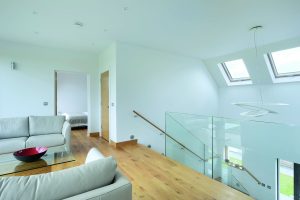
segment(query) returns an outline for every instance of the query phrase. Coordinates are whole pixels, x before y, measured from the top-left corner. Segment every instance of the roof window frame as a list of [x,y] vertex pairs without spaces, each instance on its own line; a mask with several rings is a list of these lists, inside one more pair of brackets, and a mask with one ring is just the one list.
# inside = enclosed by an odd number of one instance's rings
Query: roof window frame
[[[250,74],[249,77],[250,78],[233,78],[226,64],[226,62],[222,62],[224,63],[221,63],[221,65],[227,76],[230,81],[230,82],[234,82],[247,81],[251,81],[251,79]],[[248,73],[249,75],[248,69],[247,68],[245,64],[246,69]],[[239,60],[238,58],[237,60]]]
[[[244,59],[240,58],[236,59],[233,59],[228,61],[220,62],[218,65],[219,68],[223,77],[225,80],[228,86],[243,85],[248,85],[252,84],[252,80],[250,75],[248,71],[248,69],[244,61]],[[227,66],[226,67],[226,62],[235,61],[237,60],[242,60],[243,64],[246,69],[249,76],[249,79],[248,77],[238,78],[233,78]]]
[[279,78],[283,78],[296,77],[300,77],[300,70],[299,72],[283,73],[282,74],[278,73],[278,71],[272,55],[273,52],[270,52],[266,54],[266,56],[267,58],[273,73],[274,77],[274,78],[278,79]]

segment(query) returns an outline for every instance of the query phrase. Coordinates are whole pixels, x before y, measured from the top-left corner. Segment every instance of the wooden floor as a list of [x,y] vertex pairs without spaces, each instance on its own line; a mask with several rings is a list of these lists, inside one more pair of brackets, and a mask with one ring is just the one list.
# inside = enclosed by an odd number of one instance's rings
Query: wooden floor
[[179,199],[186,200],[191,200],[195,199],[200,200],[240,200],[253,199],[225,185],[211,179],[188,168],[153,151],[141,145],[129,145],[116,149],[110,146],[107,142],[100,138],[96,137],[88,137],[85,130],[77,130],[72,132],[72,148],[76,161],[39,169],[13,174],[14,175],[26,175],[42,173],[63,169],[82,164],[88,151],[92,147],[96,147],[105,155],[111,155],[115,157],[118,162],[118,167],[131,181],[133,185],[133,199],[138,200],[138,199],[171,200]]

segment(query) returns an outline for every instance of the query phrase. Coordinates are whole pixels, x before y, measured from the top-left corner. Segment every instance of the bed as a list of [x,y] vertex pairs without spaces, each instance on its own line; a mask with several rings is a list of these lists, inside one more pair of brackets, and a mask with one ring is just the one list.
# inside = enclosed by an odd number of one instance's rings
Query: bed
[[88,117],[87,112],[82,112],[84,113],[62,113],[66,118],[66,120],[70,123],[71,127],[81,127],[88,126]]

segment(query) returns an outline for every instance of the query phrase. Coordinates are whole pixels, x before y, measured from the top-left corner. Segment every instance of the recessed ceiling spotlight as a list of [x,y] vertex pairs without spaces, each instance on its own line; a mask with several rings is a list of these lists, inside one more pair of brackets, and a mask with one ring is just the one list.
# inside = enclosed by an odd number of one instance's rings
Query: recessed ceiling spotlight
[[73,24],[76,26],[83,27],[84,25],[82,22],[78,21],[77,21]]

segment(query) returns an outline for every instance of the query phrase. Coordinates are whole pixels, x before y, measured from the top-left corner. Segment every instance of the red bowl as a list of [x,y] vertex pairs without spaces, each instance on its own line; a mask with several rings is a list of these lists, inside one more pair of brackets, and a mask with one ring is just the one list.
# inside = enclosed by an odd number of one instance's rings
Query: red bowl
[[14,157],[18,160],[25,162],[31,162],[35,161],[39,159],[47,152],[48,148],[46,147],[31,147],[33,148],[28,148],[17,151],[13,153]]

